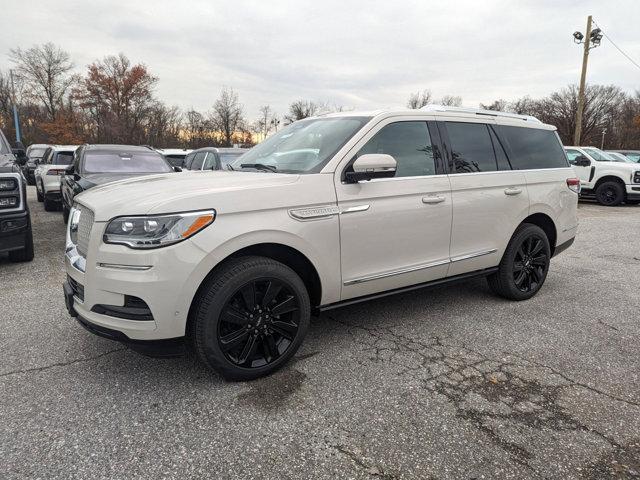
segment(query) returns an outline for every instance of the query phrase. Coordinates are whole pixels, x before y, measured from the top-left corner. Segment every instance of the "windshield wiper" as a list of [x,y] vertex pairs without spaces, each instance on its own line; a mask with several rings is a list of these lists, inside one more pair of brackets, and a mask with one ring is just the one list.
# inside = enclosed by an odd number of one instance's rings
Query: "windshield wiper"
[[277,167],[272,165],[268,165],[260,163],[254,163],[250,164],[241,164],[240,167],[243,168],[254,168],[254,169],[266,171],[271,172],[275,172],[277,171]]
[[230,164],[226,164],[227,169],[233,171],[235,171],[235,168],[229,163]]

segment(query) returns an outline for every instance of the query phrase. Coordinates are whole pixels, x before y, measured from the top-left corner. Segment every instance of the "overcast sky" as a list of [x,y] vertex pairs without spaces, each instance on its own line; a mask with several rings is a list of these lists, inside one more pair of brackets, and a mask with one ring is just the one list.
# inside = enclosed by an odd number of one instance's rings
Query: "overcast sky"
[[[158,79],[157,96],[170,105],[208,111],[224,85],[235,88],[249,118],[256,118],[260,105],[268,104],[282,114],[290,102],[301,97],[359,109],[404,105],[410,92],[429,88],[436,98],[448,94],[461,96],[466,107],[500,98],[509,100],[526,95],[538,98],[579,79],[582,51],[570,37],[575,30],[584,31],[589,13],[617,44],[640,63],[640,0],[536,0],[343,1],[270,0],[266,1],[118,0],[65,1],[4,0],[0,28],[0,70],[9,68],[8,49],[52,41],[70,53],[79,72],[84,72],[87,64],[106,55],[123,52],[134,62],[143,62]],[[591,51],[588,80],[592,83],[615,84],[630,92],[640,88],[640,72],[604,38],[601,47]]]

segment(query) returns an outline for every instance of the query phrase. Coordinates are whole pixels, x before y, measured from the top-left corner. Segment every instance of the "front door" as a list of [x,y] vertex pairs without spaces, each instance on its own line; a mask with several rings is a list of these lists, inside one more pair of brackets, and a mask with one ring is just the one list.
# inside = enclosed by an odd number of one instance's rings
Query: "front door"
[[586,188],[591,188],[591,174],[592,168],[591,164],[589,165],[576,165],[576,158],[581,157],[588,158],[583,153],[578,150],[572,149],[565,149],[567,154],[568,160],[576,174],[580,180],[581,185]]
[[[340,213],[341,257],[343,287],[341,292],[343,300],[429,281],[446,276],[449,262],[449,246],[451,223],[451,198],[449,182],[434,147],[426,121],[402,121],[388,119],[366,135],[355,149],[356,153],[350,161],[365,153],[382,153],[392,155],[398,164],[395,178],[379,179],[352,184],[344,183],[344,176],[336,178],[337,201]],[[337,172],[343,176],[344,169]]]

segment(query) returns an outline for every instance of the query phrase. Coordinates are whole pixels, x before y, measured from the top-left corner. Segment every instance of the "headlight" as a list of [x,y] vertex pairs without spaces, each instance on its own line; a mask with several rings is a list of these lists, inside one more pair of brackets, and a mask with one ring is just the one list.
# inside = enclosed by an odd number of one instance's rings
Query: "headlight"
[[120,217],[113,219],[107,226],[103,239],[105,243],[114,244],[122,244],[134,249],[147,249],[161,247],[177,243],[191,237],[215,221],[216,214],[215,210],[204,211],[171,214],[144,216]]
[[7,197],[0,197],[0,208],[12,208],[17,206],[18,204],[18,197],[14,196],[11,196]]
[[0,191],[11,191],[16,189],[17,187],[16,181],[13,179],[0,179]]
[[636,183],[640,183],[640,171],[636,171],[633,176],[633,182]]

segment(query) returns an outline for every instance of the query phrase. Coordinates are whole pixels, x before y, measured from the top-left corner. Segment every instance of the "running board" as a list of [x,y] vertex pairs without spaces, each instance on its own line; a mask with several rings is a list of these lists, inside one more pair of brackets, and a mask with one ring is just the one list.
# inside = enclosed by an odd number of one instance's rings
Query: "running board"
[[493,267],[484,269],[431,281],[399,288],[377,293],[354,298],[325,305],[315,307],[314,314],[325,311],[371,300],[397,294],[420,289],[455,283],[478,277],[484,277],[497,271],[499,267]]

